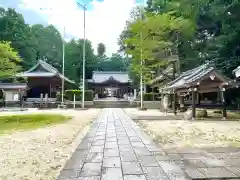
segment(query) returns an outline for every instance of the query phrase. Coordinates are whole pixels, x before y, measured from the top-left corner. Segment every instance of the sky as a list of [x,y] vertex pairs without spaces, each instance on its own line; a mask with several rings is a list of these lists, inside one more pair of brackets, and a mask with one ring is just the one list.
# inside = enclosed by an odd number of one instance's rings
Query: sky
[[17,11],[23,14],[27,22],[32,24],[35,23],[48,24],[52,24],[56,26],[62,34],[65,26],[66,38],[72,37],[83,38],[83,10],[77,6],[76,1],[87,4],[86,19],[86,38],[90,40],[96,52],[96,48],[99,43],[104,43],[106,46],[106,55],[110,56],[111,54],[116,52],[119,48],[117,44],[118,37],[124,28],[127,20],[129,19],[129,15],[132,9],[132,8],[136,6],[136,1],[141,3],[145,0],[0,0],[0,4],[4,6],[16,8]]

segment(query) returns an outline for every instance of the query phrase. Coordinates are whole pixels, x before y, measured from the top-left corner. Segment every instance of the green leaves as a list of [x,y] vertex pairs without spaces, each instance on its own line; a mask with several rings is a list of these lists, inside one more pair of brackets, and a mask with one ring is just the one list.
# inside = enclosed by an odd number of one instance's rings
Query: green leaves
[[16,64],[19,64],[21,61],[21,59],[16,51],[11,47],[11,43],[9,42],[0,41],[0,79],[10,77],[16,74],[20,69],[20,67]]
[[[127,28],[129,36],[124,37],[124,36],[121,37],[125,47],[125,52],[132,55],[131,67],[135,73],[139,74],[143,71],[145,82],[149,81],[152,77],[149,72],[155,71],[156,73],[158,69],[165,67],[168,61],[173,52],[176,52],[177,45],[179,36],[186,38],[191,38],[195,32],[195,28],[193,23],[188,19],[181,17],[174,16],[172,12],[157,14],[146,14],[147,18],[143,20],[137,20],[133,23],[129,24]],[[142,67],[140,66],[141,62],[141,57],[144,62]]]
[[99,57],[103,57],[104,56],[106,51],[106,47],[103,43],[99,43],[97,49],[97,54]]

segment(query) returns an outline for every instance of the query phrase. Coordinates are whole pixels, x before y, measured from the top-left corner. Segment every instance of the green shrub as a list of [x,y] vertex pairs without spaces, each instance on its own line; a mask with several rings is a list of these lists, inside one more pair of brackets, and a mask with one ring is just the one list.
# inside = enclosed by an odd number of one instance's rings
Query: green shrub
[[91,90],[85,90],[85,101],[93,101],[93,91]]
[[80,101],[82,99],[81,96],[82,98],[81,90],[77,90],[79,89],[75,90],[66,90],[65,93],[66,99],[72,101],[74,100],[74,93],[75,95],[75,99],[76,101]]
[[[56,96],[56,100],[59,101],[61,101],[62,97],[62,93],[61,92],[57,92]],[[64,93],[64,98],[66,101],[67,98],[65,94]]]
[[156,93],[150,92],[152,93],[147,93],[143,94],[143,100],[146,101],[159,101],[160,99],[161,94],[160,93]]
[[[66,100],[73,101],[74,99],[74,93],[75,95],[75,100],[77,101],[81,101],[82,99],[82,91],[77,89],[78,90],[66,90],[64,93],[64,99]],[[91,90],[85,90],[85,101],[93,101],[93,91]],[[57,101],[61,101],[61,92],[57,93],[56,97]]]

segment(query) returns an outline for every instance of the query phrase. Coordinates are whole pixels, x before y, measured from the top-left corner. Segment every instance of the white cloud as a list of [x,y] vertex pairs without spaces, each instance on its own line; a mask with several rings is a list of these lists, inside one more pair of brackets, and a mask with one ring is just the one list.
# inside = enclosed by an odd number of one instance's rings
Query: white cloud
[[[86,12],[86,36],[92,43],[94,48],[96,49],[98,43],[102,42],[106,45],[107,55],[110,55],[118,50],[117,41],[118,38],[125,25],[126,20],[129,19],[129,14],[131,10],[135,5],[135,0],[104,0],[104,2],[93,1],[93,10]],[[76,0],[22,0],[23,4],[21,6],[25,8],[33,9],[46,16],[49,23],[54,24],[62,32],[64,25],[66,28],[66,33],[71,34],[76,37],[83,38],[83,12],[76,4]]]

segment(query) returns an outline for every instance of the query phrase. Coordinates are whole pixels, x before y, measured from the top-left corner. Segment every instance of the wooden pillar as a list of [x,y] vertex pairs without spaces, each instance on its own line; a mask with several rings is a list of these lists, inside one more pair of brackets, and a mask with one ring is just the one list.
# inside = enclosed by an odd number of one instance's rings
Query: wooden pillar
[[184,112],[184,96],[179,96],[180,100],[180,112]]
[[225,88],[221,88],[221,98],[223,106],[223,119],[226,119],[227,117],[226,103],[225,98],[225,93],[226,89]]
[[197,88],[193,88],[191,89],[192,93],[192,120],[195,120],[196,116],[196,94]]
[[174,115],[177,115],[177,108],[176,107],[177,95],[175,91],[173,95],[172,94],[173,98],[173,101],[172,106]]
[[51,88],[51,84],[50,82],[49,89],[49,98],[51,98],[51,95],[52,91],[51,93],[52,86]]
[[200,93],[198,91],[196,94],[196,101],[199,106],[200,104]]
[[172,94],[169,94],[168,96],[169,106],[167,107],[173,108],[173,103],[172,102],[173,98]]

